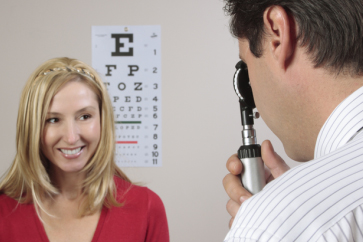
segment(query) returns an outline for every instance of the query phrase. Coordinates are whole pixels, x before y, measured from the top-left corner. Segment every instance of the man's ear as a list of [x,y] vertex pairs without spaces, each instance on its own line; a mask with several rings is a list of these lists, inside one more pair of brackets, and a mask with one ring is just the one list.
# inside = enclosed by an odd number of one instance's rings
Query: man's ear
[[265,10],[263,18],[264,20],[264,25],[266,34],[265,39],[267,45],[265,50],[270,51],[273,57],[278,61],[278,64],[282,69],[286,70],[290,59],[293,55],[295,43],[295,25],[294,21],[291,21],[290,16],[286,13],[285,9],[280,6],[271,6]]

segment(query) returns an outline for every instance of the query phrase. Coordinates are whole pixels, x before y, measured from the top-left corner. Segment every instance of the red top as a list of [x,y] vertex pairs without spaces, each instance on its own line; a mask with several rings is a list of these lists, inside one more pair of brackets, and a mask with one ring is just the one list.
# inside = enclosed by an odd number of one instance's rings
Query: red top
[[[92,242],[113,242],[117,241],[130,242],[169,242],[169,237],[168,228],[165,210],[161,199],[153,192],[147,188],[129,184],[129,183],[119,178],[115,178],[115,182],[117,187],[117,200],[125,204],[121,207],[103,208],[97,226]],[[23,242],[49,242],[43,226],[36,213],[33,204],[18,204],[17,201],[3,194],[0,197],[0,241]]]

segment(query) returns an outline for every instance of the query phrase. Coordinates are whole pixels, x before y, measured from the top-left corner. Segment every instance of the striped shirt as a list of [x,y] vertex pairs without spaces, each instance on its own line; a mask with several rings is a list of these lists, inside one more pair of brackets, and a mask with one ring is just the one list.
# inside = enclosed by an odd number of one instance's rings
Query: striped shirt
[[315,149],[315,156],[313,160],[293,168],[285,173],[277,179],[271,182],[259,193],[244,202],[238,211],[231,229],[224,240],[226,242],[253,241],[326,241],[330,242],[339,241],[363,241],[363,132],[359,132],[363,126],[363,87],[356,91],[339,104],[327,120],[319,133]]

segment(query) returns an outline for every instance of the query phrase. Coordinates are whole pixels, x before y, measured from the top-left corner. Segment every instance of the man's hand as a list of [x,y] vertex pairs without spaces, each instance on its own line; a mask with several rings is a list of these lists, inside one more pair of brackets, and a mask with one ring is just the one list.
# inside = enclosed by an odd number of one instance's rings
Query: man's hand
[[[230,173],[225,176],[223,180],[224,189],[225,189],[230,199],[227,204],[227,211],[232,217],[229,223],[230,228],[241,204],[247,199],[253,195],[244,189],[241,183],[240,176],[243,168],[241,162],[236,153],[228,159],[226,164],[227,168]],[[265,178],[267,183],[281,175],[289,169],[289,167],[281,157],[275,152],[271,143],[269,140],[265,140],[261,146],[262,159],[265,164]]]

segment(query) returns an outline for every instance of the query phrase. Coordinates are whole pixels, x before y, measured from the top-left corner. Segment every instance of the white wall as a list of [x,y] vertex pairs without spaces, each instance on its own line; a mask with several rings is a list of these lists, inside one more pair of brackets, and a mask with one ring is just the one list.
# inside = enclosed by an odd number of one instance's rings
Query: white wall
[[[238,60],[237,41],[229,35],[228,19],[222,11],[223,4],[222,0],[185,0],[181,1],[169,0],[101,0],[65,0],[61,1],[41,0],[15,0],[2,2],[0,8],[0,59],[1,77],[0,100],[0,153],[1,157],[0,174],[4,173],[10,165],[15,153],[15,131],[17,111],[21,90],[31,72],[44,61],[54,57],[67,56],[79,59],[91,64],[91,25],[161,25],[162,33],[163,163],[162,168],[128,168],[123,170],[135,181],[141,182],[159,194],[165,205],[169,222],[171,241],[222,241],[228,230],[229,215],[224,207],[228,199],[223,189],[222,180],[226,173],[225,162],[230,155],[236,152],[241,142],[238,102],[232,87],[232,79],[235,64]],[[281,144],[261,120],[256,120],[256,126],[259,141],[270,138],[275,145],[275,149],[288,161]]]

